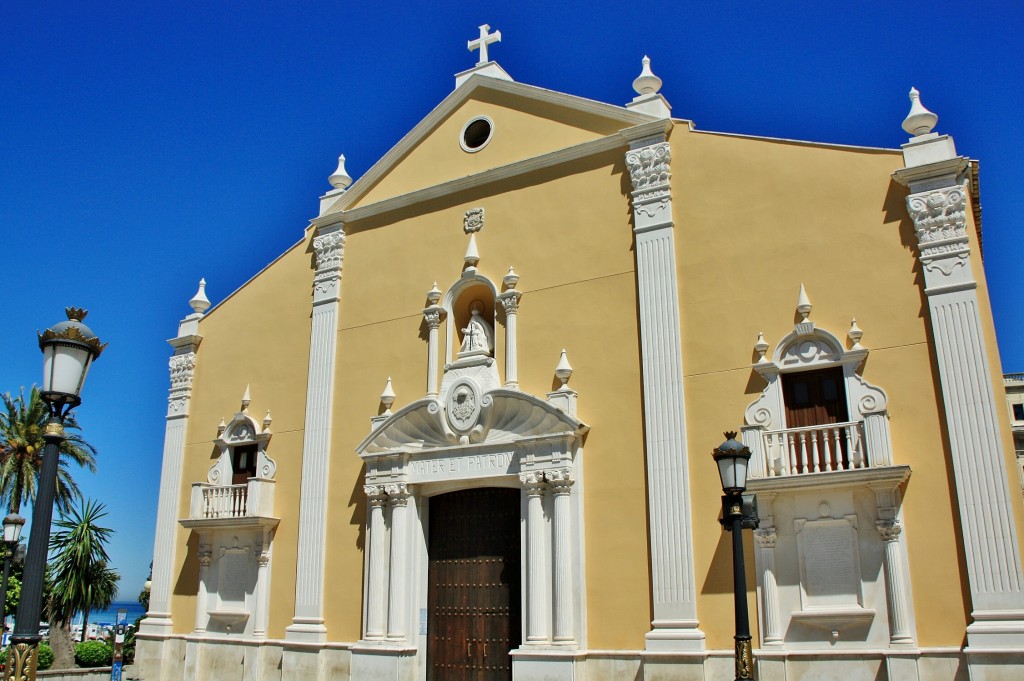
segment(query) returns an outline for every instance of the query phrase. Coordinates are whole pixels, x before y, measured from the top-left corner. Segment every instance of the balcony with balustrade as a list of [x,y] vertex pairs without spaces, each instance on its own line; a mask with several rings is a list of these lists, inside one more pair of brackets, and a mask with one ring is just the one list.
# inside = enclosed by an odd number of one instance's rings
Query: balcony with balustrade
[[862,420],[793,428],[771,429],[756,426],[743,428],[743,441],[751,449],[750,476],[753,489],[774,489],[855,484],[897,475],[902,478],[909,473],[909,467],[893,464],[887,413],[871,413]]
[[278,520],[274,515],[274,503],[275,481],[271,479],[253,477],[243,484],[218,485],[207,483],[192,483],[189,517],[180,521],[183,526],[193,528],[208,528],[243,527],[276,524]]

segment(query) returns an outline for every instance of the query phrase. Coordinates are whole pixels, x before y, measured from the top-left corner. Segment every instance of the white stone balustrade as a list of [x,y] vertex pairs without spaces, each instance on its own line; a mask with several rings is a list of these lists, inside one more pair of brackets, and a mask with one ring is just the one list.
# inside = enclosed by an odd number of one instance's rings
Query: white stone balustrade
[[190,514],[191,520],[205,520],[256,517],[273,517],[275,480],[262,478],[250,478],[246,484],[228,485],[214,485],[207,483],[193,483],[192,488]]
[[846,422],[806,427],[761,431],[760,454],[764,458],[760,465],[751,465],[751,477],[774,477],[867,468],[870,464],[864,441],[864,422]]

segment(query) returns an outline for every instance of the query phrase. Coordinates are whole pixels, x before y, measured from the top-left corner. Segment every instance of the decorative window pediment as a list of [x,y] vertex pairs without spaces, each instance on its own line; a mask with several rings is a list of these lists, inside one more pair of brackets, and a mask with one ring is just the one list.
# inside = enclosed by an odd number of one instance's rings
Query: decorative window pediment
[[769,345],[761,334],[754,346],[760,357],[751,367],[767,382],[762,394],[745,410],[744,441],[753,452],[751,476],[766,477],[847,470],[892,464],[891,447],[888,427],[887,396],[883,390],[867,382],[857,371],[870,351],[860,343],[863,333],[854,319],[847,334],[850,344],[848,349],[836,335],[808,320],[812,306],[802,285],[796,311],[802,316],[792,331],[779,341],[768,360]]

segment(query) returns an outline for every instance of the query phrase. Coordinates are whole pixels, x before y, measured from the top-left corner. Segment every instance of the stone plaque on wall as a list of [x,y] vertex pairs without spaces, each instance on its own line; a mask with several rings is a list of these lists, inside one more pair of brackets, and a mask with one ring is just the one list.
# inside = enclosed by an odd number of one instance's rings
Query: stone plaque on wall
[[244,609],[246,592],[249,574],[249,556],[247,550],[225,550],[219,561],[218,592],[222,609]]
[[795,521],[800,563],[802,605],[804,609],[823,608],[861,607],[861,586],[856,515],[851,515],[843,518],[820,518],[816,520],[799,519]]

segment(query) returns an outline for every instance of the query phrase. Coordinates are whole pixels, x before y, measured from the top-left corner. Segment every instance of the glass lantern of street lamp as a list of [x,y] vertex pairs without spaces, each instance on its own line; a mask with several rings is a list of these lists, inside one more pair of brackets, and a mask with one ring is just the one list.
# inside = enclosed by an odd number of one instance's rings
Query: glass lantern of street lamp
[[25,518],[15,513],[11,513],[4,518],[3,523],[4,538],[3,540],[6,544],[11,545],[17,544],[20,540],[22,529],[26,522]]
[[82,323],[87,314],[85,309],[69,307],[65,309],[68,319],[57,324],[38,335],[39,345],[44,355],[44,375],[40,395],[45,401],[59,408],[77,406],[81,401],[79,395],[90,365],[106,347],[87,326]]
[[718,467],[723,491],[727,494],[741,494],[746,488],[748,466],[751,455],[750,449],[735,439],[737,434],[734,430],[724,433],[727,440],[713,450],[713,457]]

